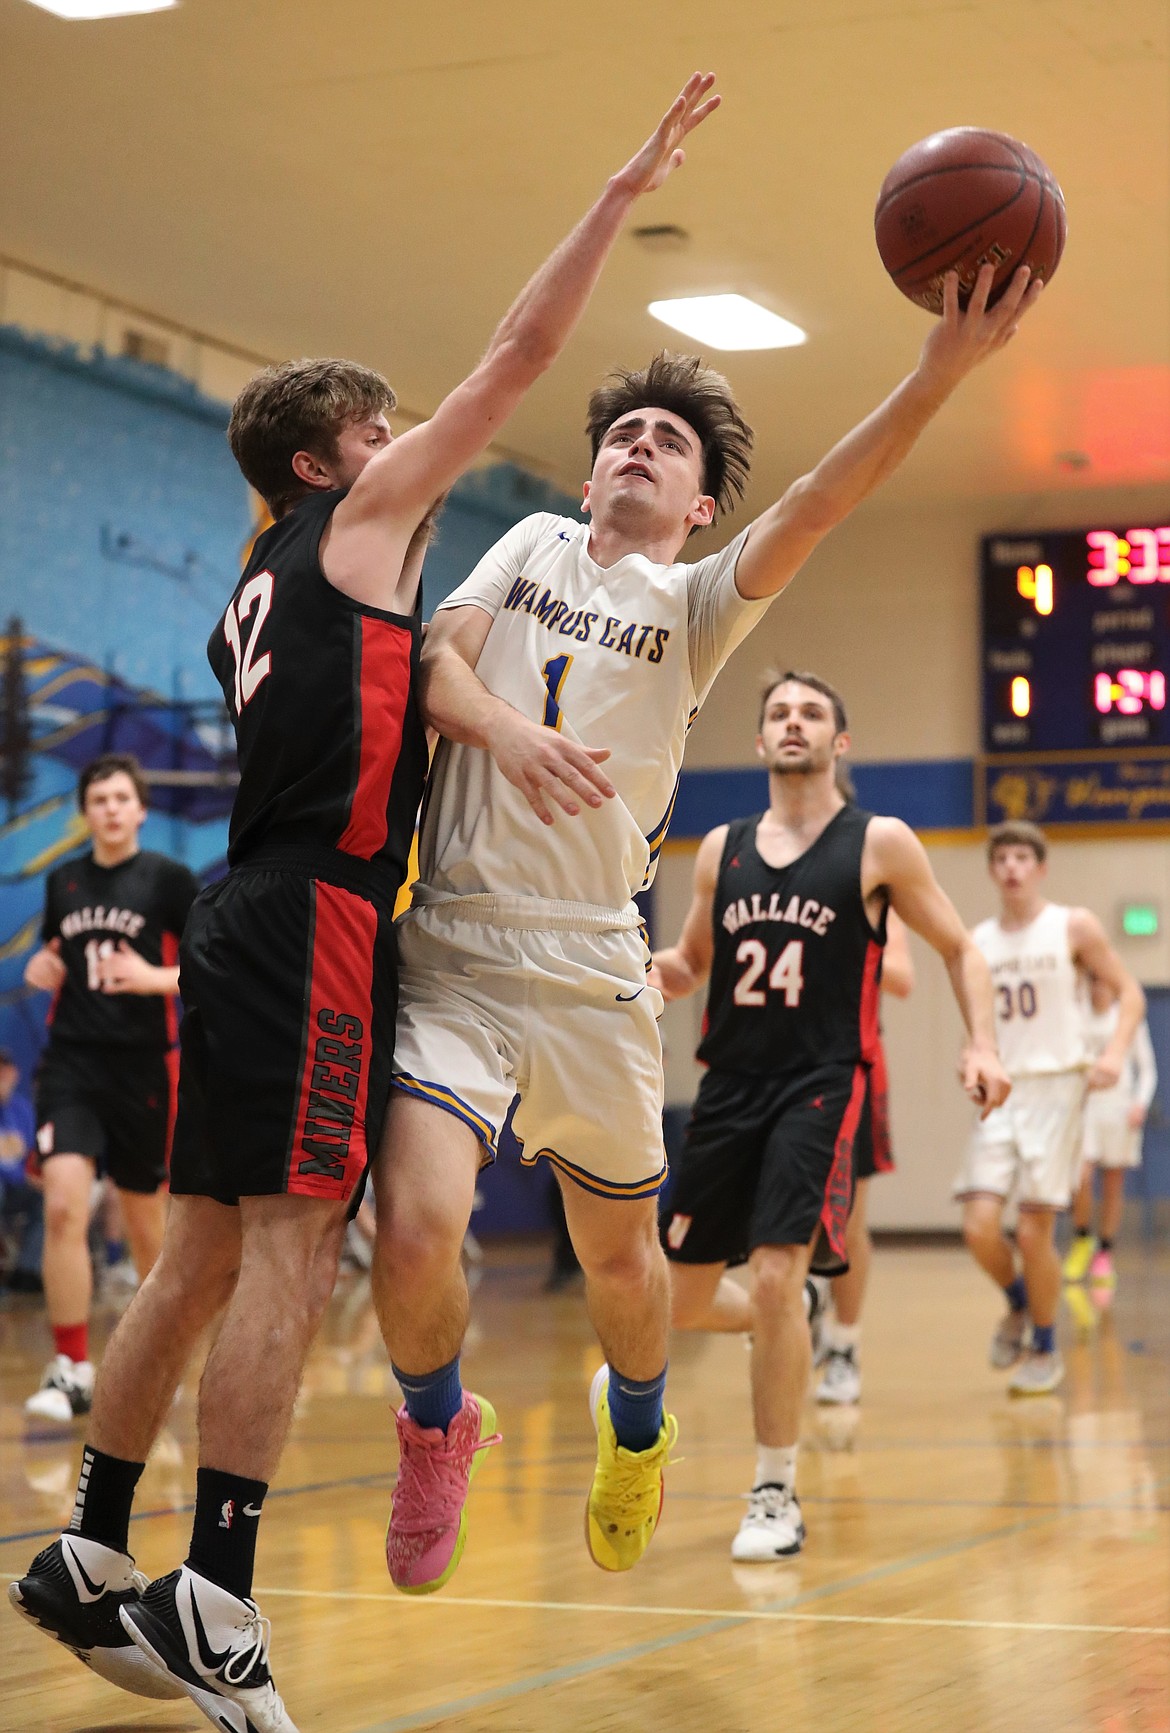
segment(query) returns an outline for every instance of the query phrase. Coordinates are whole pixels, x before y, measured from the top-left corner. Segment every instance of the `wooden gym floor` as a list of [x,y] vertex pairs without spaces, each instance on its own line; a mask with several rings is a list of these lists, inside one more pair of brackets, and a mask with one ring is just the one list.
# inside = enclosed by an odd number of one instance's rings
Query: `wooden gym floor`
[[[430,1727],[474,1733],[591,1733],[627,1728],[739,1733],[790,1726],[871,1733],[1165,1733],[1170,1721],[1170,1248],[1128,1245],[1113,1308],[1061,1319],[1069,1376],[1060,1396],[1012,1402],[984,1358],[997,1298],[958,1249],[878,1249],[868,1307],[861,1411],[809,1411],[799,1482],[810,1538],[797,1561],[734,1567],[727,1552],[751,1473],[746,1354],[739,1338],[682,1338],[675,1343],[670,1390],[682,1431],[660,1531],[643,1565],[619,1579],[598,1573],[583,1550],[582,1506],[594,1450],[584,1394],[598,1358],[578,1295],[542,1296],[540,1253],[510,1250],[492,1256],[476,1293],[467,1382],[492,1395],[506,1436],[473,1487],[467,1555],[447,1591],[419,1601],[393,1593],[381,1550],[393,1468],[388,1376],[364,1278],[345,1275],[314,1352],[295,1426],[261,1529],[256,1595],[273,1623],[274,1677],[302,1733],[398,1733]],[[8,1581],[69,1516],[80,1439],[26,1426],[20,1406],[48,1353],[39,1303],[11,1297],[0,1305],[0,1571]],[[196,1733],[207,1725],[191,1706],[133,1699],[93,1678],[65,1653],[0,1605],[0,1728],[6,1733]],[[171,1569],[184,1554],[194,1476],[192,1387],[187,1387],[143,1479],[131,1543],[148,1573]]]

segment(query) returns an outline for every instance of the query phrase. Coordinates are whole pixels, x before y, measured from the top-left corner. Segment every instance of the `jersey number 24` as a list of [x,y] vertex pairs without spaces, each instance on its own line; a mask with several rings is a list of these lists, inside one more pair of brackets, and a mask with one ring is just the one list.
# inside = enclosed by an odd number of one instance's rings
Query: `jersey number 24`
[[[748,964],[733,990],[733,1002],[739,1006],[763,1007],[767,1001],[767,991],[756,985],[767,966],[767,949],[760,940],[744,939],[736,950],[736,962]],[[803,984],[802,966],[803,958],[803,941],[791,940],[780,952],[767,978],[767,987],[775,991],[783,991],[786,1008],[795,1008],[799,1005]]]

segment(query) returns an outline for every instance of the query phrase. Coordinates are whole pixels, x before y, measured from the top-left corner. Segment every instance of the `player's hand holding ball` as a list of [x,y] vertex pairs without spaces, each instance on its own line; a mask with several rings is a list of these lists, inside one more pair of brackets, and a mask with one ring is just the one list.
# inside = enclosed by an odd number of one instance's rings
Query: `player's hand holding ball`
[[1006,1101],[1011,1090],[1011,1084],[995,1050],[969,1046],[964,1049],[960,1066],[960,1075],[964,1091],[973,1102],[982,1109],[980,1118],[984,1119],[995,1109]]

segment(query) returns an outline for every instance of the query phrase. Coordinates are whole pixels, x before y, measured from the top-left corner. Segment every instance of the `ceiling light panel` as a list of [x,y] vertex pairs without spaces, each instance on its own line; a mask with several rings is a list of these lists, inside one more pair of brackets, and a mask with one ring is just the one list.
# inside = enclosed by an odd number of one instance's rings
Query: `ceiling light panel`
[[60,18],[73,21],[102,19],[145,14],[171,9],[178,5],[178,0],[30,0],[31,4]]
[[806,334],[801,328],[737,292],[654,301],[647,309],[656,319],[705,346],[724,351],[758,350],[798,346],[806,341]]

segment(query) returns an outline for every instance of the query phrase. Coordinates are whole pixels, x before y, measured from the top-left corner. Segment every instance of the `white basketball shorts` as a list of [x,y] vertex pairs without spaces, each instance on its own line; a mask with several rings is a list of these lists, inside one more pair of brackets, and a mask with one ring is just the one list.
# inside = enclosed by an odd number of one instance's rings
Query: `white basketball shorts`
[[435,899],[432,893],[397,922],[401,972],[393,1086],[460,1118],[479,1138],[485,1162],[494,1159],[500,1130],[516,1093],[520,1098],[513,1124],[526,1166],[545,1156],[559,1171],[594,1193],[620,1198],[653,1197],[665,1181],[662,1050],[657,1024],[663,999],[646,981],[649,954],[639,917],[581,904],[481,895]]
[[1083,1157],[1085,1163],[1111,1168],[1137,1168],[1141,1164],[1142,1132],[1128,1125],[1129,1101],[1116,1099],[1112,1090],[1089,1093],[1084,1114]]
[[1014,1079],[1008,1102],[974,1124],[964,1163],[953,1189],[957,1199],[976,1193],[989,1193],[1006,1198],[1015,1190],[1019,1204],[1067,1209],[1079,1177],[1085,1086],[1085,1072],[1075,1071]]

